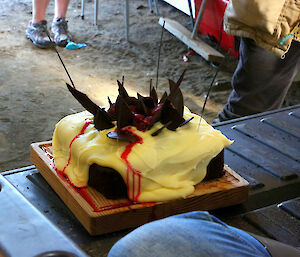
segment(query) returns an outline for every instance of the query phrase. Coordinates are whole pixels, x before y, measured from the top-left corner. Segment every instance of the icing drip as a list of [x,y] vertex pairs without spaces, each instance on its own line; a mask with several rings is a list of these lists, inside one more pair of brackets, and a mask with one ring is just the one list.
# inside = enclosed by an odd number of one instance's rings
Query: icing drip
[[[84,125],[81,130],[80,133],[75,136],[71,141],[69,145],[69,155],[67,163],[62,170],[55,169],[59,177],[66,182],[72,186],[76,192],[80,194],[93,209],[94,212],[101,212],[131,205],[132,204],[131,200],[124,203],[120,203],[101,207],[99,208],[94,201],[90,195],[85,187],[78,187],[73,184],[65,173],[66,168],[69,166],[71,159],[71,148],[74,141],[82,135],[83,135],[88,126],[94,122],[90,119],[86,119]],[[141,192],[141,172],[133,168],[132,164],[129,162],[128,157],[134,145],[138,143],[142,144],[143,142],[142,138],[137,135],[133,132],[131,128],[123,128],[123,130],[137,137],[139,139],[134,142],[127,145],[120,158],[125,161],[127,168],[127,179],[128,195],[130,190],[129,182],[130,170],[132,173],[132,192],[133,196],[132,198],[134,202],[138,202],[138,199]],[[137,189],[136,191],[135,187],[135,178],[137,175]],[[43,149],[44,151],[47,149]]]
[[[141,193],[141,172],[135,169],[129,161],[128,159],[128,155],[129,155],[134,145],[138,144],[137,143],[141,144],[143,143],[143,139],[137,135],[128,127],[122,130],[126,130],[126,132],[130,133],[138,138],[138,140],[134,142],[128,144],[125,149],[121,155],[121,159],[126,163],[127,169],[127,174],[126,181],[128,192],[128,196],[130,193],[130,185],[129,181],[130,177],[130,170],[132,173],[132,199],[134,202],[138,202],[138,199]],[[137,190],[135,190],[135,179],[137,175]]]
[[91,124],[93,124],[93,121],[89,119],[87,119],[86,118],[85,123],[79,134],[74,137],[71,141],[69,145],[69,157],[67,163],[64,167],[62,171],[58,171],[65,175],[65,169],[69,166],[71,159],[71,150],[70,150],[73,143],[80,135],[83,135],[87,127]]

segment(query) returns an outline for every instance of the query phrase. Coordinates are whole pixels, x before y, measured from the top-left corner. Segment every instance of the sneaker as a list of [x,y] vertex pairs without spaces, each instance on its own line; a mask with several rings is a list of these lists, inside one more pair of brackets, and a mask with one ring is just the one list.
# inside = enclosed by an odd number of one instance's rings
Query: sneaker
[[54,34],[54,42],[59,46],[65,47],[67,44],[69,39],[70,40],[71,40],[71,36],[68,30],[68,21],[65,20],[65,18],[59,18],[52,22],[52,31]]
[[48,38],[49,33],[47,29],[47,22],[46,20],[42,20],[41,22],[35,23],[30,22],[27,28],[26,33],[26,37],[31,40],[34,45],[40,48],[49,48],[53,47],[53,42]]

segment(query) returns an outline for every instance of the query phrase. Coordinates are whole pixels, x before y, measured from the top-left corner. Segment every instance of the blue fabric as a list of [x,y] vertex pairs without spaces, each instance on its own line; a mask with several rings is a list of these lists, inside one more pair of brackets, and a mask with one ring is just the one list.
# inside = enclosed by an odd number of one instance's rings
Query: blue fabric
[[68,43],[65,48],[69,50],[73,50],[77,49],[88,46],[84,43],[80,44],[78,44],[73,42],[69,40],[68,39]]
[[108,257],[176,257],[192,257],[196,256],[203,257],[253,257],[255,256],[270,257],[270,255],[260,242],[245,232],[227,225],[207,212],[196,211],[167,218],[149,223],[138,228],[124,237],[114,245],[109,253]]

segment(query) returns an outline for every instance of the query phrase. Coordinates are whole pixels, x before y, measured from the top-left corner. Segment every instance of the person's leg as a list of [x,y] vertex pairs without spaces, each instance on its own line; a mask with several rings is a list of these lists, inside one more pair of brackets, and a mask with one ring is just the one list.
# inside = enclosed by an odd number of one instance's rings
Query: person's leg
[[213,216],[206,212],[197,211],[174,216],[153,222],[147,224],[138,228],[124,237],[113,246],[107,257],[115,257],[119,256],[126,257],[136,257],[140,256],[147,257],[156,257],[160,256],[169,257],[192,257],[197,256],[206,257],[233,257],[231,256],[239,257],[256,257],[260,256],[270,257],[268,252],[261,243],[244,231],[234,228],[225,224]]
[[68,7],[70,0],[55,0],[55,15],[54,19],[65,18],[66,18],[66,15]]
[[63,47],[67,45],[68,40],[71,40],[71,36],[68,30],[68,25],[66,19],[66,15],[69,3],[69,0],[55,0],[55,14],[52,25],[52,31],[54,34],[54,42],[58,45]]
[[49,38],[48,36],[49,34],[47,28],[47,22],[45,19],[45,13],[50,0],[32,0],[32,19],[27,28],[26,33],[26,37],[32,41],[34,45],[40,48],[48,48],[53,46],[53,44]]
[[37,23],[43,20],[45,20],[45,15],[47,7],[50,1],[51,0],[32,0],[32,23]]
[[300,67],[300,43],[295,41],[294,40],[285,58],[281,59],[270,51],[264,49],[256,45],[252,39],[241,38],[240,49],[240,56],[238,64],[232,79],[232,84],[233,90],[228,99],[227,103],[219,114],[219,120],[222,121],[262,112],[275,109],[280,108],[283,102],[289,88]]

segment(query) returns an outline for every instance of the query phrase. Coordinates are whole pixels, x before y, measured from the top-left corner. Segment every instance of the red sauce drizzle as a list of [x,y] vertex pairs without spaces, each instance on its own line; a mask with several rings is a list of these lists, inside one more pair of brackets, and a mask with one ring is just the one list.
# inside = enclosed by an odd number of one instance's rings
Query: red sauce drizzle
[[[67,163],[64,167],[62,171],[55,168],[58,176],[64,181],[71,185],[74,190],[81,195],[82,199],[83,197],[87,203],[92,207],[94,212],[101,212],[115,209],[132,205],[134,203],[130,201],[128,201],[100,207],[98,207],[88,192],[86,187],[78,187],[73,184],[65,173],[65,169],[69,166],[71,158],[71,147],[74,141],[82,135],[83,135],[88,126],[94,122],[90,119],[86,119],[85,123],[79,134],[74,137],[71,141],[69,145],[69,157]],[[138,141],[128,144],[122,154],[121,157],[125,162],[127,166],[127,186],[129,192],[129,174],[131,170],[132,174],[132,192],[133,196],[132,198],[134,202],[138,202],[139,197],[141,192],[141,172],[133,168],[132,164],[128,161],[128,157],[134,145],[138,143],[142,144],[143,142],[142,138],[137,135],[133,132],[131,128],[124,128],[127,132],[132,134],[138,138]],[[53,160],[53,155],[48,151],[46,147],[41,146],[41,149],[46,152],[48,157]],[[138,177],[138,185],[137,192],[135,195],[135,175],[139,176]]]
[[79,134],[74,137],[71,141],[69,145],[69,157],[67,163],[61,172],[64,174],[65,169],[69,166],[71,158],[71,150],[70,150],[73,143],[78,137],[79,139],[79,136],[83,135],[87,127],[91,124],[93,124],[93,121],[89,119],[87,119],[86,118],[85,123]]
[[93,209],[94,212],[101,212],[115,209],[132,205],[132,203],[131,201],[127,201],[122,203],[118,203],[110,205],[99,207],[97,206],[92,198],[88,192],[86,188],[75,188],[78,193],[86,200]]
[[[81,130],[79,134],[74,137],[71,141],[69,145],[69,157],[67,163],[62,170],[55,169],[59,177],[64,181],[71,185],[74,190],[81,195],[82,199],[83,197],[87,203],[92,207],[94,212],[101,212],[105,210],[110,210],[109,206],[99,208],[94,201],[90,195],[87,191],[86,187],[78,187],[73,184],[65,173],[65,169],[69,166],[71,158],[71,147],[74,141],[82,135],[83,135],[85,131],[90,124],[93,124],[93,121],[89,119],[86,119],[84,125]],[[110,209],[114,209],[113,207]]]
[[58,176],[64,181],[71,185],[74,190],[91,206],[94,212],[101,212],[115,209],[132,205],[132,203],[131,201],[127,201],[122,203],[118,203],[110,205],[99,207],[97,205],[87,190],[87,187],[77,187],[71,182],[66,174],[60,173],[62,172],[56,169]]
[[[130,170],[132,173],[132,199],[134,202],[138,202],[138,199],[140,195],[141,191],[141,172],[135,169],[129,161],[128,159],[128,155],[129,155],[134,145],[138,144],[136,143],[142,144],[143,142],[142,138],[137,135],[128,127],[123,129],[132,134],[138,138],[138,140],[132,143],[129,143],[125,148],[125,149],[121,155],[121,159],[126,163],[127,167],[127,173],[126,180],[128,191],[128,196],[130,187],[129,184],[129,180]],[[138,186],[136,194],[135,193],[135,176],[138,176]]]

